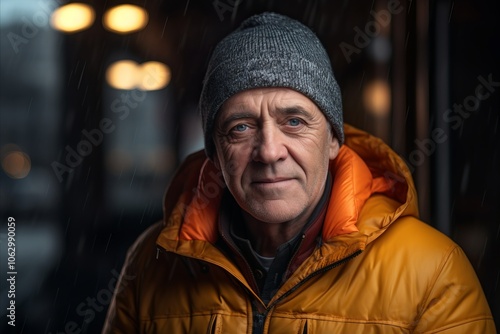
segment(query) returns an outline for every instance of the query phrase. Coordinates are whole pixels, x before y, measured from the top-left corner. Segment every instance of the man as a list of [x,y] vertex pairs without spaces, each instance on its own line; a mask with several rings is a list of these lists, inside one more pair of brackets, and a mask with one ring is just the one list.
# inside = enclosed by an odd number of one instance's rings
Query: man
[[334,78],[328,56],[315,35],[302,24],[281,15],[266,13],[252,17],[219,43],[210,60],[200,102],[205,139],[205,151],[190,156],[179,169],[165,196],[164,221],[149,228],[130,249],[104,328],[105,333],[397,333],[405,332],[494,333],[495,328],[487,303],[475,274],[462,250],[444,235],[418,220],[416,195],[411,176],[403,161],[381,141],[363,132],[343,124],[340,90]]

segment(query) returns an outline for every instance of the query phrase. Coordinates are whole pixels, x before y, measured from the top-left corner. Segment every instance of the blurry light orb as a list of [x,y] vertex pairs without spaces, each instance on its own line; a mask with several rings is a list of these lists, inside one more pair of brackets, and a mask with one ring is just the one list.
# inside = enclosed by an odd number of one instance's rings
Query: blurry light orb
[[390,88],[387,82],[382,80],[374,80],[366,85],[363,92],[363,99],[364,105],[367,110],[373,114],[377,116],[386,116],[390,112],[391,104],[391,95]]
[[107,81],[110,86],[114,88],[119,89],[130,90],[136,88],[137,82],[141,72],[139,67],[137,63],[131,60],[122,60],[114,63],[107,69],[106,76]]
[[104,14],[103,21],[104,27],[109,30],[115,32],[124,34],[134,32],[143,29],[147,25],[148,21],[148,14],[145,9],[138,6],[127,4],[114,7],[110,9]]
[[89,28],[93,24],[95,17],[95,13],[93,9],[90,5],[82,3],[71,3],[60,7],[54,11],[51,17],[51,24],[53,28],[66,33],[72,33],[80,31]]
[[21,151],[11,151],[4,156],[2,160],[2,167],[5,173],[10,177],[14,179],[21,179],[26,177],[29,173],[31,169],[31,161],[28,155]]
[[141,69],[141,79],[138,84],[138,88],[144,90],[158,90],[163,88],[169,84],[171,77],[171,73],[170,68],[166,65],[160,62],[150,61],[142,64]]
[[122,60],[114,63],[106,70],[106,80],[112,88],[126,90],[139,89],[145,91],[158,90],[164,88],[169,84],[171,77],[171,71],[169,67],[161,62],[151,61],[140,65],[134,61],[130,60]]

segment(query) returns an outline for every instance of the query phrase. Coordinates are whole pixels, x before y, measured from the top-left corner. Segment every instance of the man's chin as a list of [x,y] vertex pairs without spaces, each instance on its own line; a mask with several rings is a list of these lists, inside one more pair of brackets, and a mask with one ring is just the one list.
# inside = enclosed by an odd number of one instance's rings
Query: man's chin
[[272,203],[276,201],[267,201],[266,204],[261,203],[257,206],[251,206],[247,211],[249,214],[259,221],[271,224],[277,224],[289,222],[297,219],[303,212],[303,210],[295,209],[287,203]]

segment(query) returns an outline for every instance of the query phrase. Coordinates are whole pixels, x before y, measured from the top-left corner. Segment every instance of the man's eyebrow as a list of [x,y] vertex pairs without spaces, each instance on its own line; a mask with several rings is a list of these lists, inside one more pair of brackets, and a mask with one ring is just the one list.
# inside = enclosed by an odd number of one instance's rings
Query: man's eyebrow
[[219,120],[220,125],[219,128],[221,129],[225,129],[231,123],[236,120],[243,119],[254,118],[255,116],[256,115],[252,113],[247,111],[239,111]]
[[311,113],[306,109],[299,105],[293,105],[295,106],[290,106],[281,108],[277,108],[276,111],[279,113],[287,115],[301,115],[305,117],[305,118],[312,119],[314,118],[313,114]]

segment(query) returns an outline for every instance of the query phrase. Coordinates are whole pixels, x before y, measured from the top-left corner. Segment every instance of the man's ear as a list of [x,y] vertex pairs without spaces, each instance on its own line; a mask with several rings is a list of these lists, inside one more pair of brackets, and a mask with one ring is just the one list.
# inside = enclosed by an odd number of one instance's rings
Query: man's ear
[[334,160],[337,156],[338,155],[340,146],[339,143],[338,139],[334,136],[332,135],[331,141],[329,145],[329,156],[330,160]]

